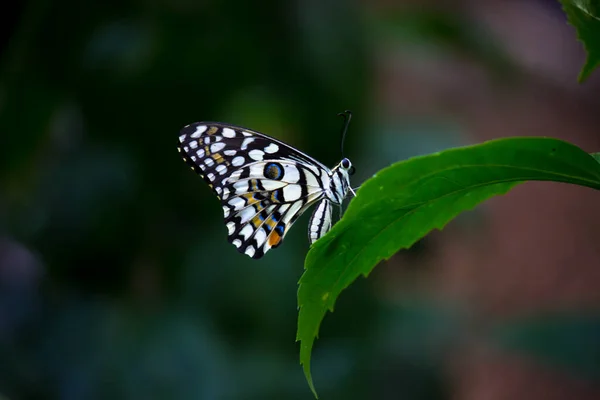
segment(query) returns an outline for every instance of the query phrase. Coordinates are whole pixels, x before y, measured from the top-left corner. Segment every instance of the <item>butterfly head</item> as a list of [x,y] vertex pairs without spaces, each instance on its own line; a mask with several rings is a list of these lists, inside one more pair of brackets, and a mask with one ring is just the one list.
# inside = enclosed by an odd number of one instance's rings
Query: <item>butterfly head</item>
[[353,175],[355,173],[355,169],[352,164],[348,158],[343,158],[339,164],[339,167],[344,170],[346,171],[349,176]]
[[343,158],[331,171],[330,190],[331,194],[330,199],[336,203],[341,204],[349,192],[350,184],[350,177],[354,172],[355,170],[348,158]]

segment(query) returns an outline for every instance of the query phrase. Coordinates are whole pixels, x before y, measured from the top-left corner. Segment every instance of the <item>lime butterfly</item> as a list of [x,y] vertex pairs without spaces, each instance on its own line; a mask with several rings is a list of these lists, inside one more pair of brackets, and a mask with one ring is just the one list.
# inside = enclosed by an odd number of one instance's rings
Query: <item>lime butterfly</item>
[[[309,238],[311,245],[332,228],[332,204],[341,206],[348,193],[356,194],[350,186],[350,176],[354,170],[349,158],[343,158],[334,168],[330,169],[311,157],[280,141],[261,133],[237,126],[216,122],[197,122],[186,126],[180,131],[178,149],[185,162],[206,181],[221,202],[228,234],[228,240],[241,252],[255,259],[262,257],[267,251],[280,245],[283,239],[298,217],[314,204],[318,204],[310,219],[309,228]],[[345,117],[345,124],[342,133],[342,144],[351,116],[350,111],[339,114]]]

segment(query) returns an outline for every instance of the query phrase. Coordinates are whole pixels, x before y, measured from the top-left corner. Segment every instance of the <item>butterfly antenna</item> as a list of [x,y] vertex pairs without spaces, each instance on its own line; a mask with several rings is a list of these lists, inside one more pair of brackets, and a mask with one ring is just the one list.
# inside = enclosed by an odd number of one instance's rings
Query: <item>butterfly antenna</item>
[[346,134],[350,121],[351,121],[352,113],[350,110],[346,110],[343,112],[336,115],[344,117],[345,122],[342,130],[341,145],[341,150],[342,158],[344,158],[344,142]]

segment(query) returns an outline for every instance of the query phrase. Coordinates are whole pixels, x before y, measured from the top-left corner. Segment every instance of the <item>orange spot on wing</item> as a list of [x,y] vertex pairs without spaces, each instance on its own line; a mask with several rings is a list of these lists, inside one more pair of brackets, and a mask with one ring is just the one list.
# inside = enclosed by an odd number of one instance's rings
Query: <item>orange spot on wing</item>
[[281,237],[274,229],[269,236],[268,241],[269,246],[273,247],[277,245],[281,241]]

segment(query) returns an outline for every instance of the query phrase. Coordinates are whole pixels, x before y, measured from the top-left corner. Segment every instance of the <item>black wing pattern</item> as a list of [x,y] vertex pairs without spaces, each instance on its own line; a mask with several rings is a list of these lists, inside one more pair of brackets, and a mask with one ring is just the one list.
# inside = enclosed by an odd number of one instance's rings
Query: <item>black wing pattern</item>
[[253,258],[260,258],[269,250],[278,246],[294,222],[307,208],[324,197],[330,171],[327,167],[305,154],[271,137],[245,128],[213,122],[198,122],[182,128],[179,137],[178,150],[186,163],[207,182],[221,202],[228,231],[228,240],[241,252]]

